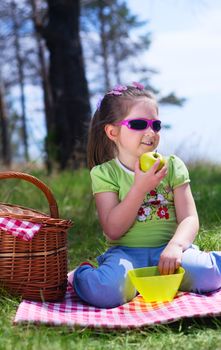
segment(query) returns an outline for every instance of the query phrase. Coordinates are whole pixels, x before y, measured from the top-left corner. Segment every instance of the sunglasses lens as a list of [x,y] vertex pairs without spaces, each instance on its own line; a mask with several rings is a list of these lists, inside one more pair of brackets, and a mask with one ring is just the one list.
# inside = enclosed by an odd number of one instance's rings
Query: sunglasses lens
[[131,129],[138,130],[142,130],[146,129],[148,124],[147,121],[143,120],[135,119],[136,120],[131,120],[129,123]]
[[153,121],[152,127],[153,125],[153,130],[157,132],[160,131],[161,127],[161,121],[157,120],[155,121]]

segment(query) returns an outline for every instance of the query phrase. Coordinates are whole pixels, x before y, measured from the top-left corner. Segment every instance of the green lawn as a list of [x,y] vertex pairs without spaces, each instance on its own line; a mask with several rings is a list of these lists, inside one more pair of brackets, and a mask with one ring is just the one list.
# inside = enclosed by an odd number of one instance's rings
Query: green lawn
[[[141,330],[125,331],[99,331],[87,329],[72,329],[65,327],[28,326],[16,326],[11,323],[19,303],[19,299],[9,297],[6,293],[2,292],[0,302],[0,350],[17,349],[39,350],[44,349],[52,350],[69,349],[99,349],[180,349],[221,349],[221,318],[185,320],[168,325],[161,325],[150,328],[146,327]],[[93,201],[90,190],[90,182],[88,170],[83,169],[73,173],[66,172],[49,177],[42,171],[32,170],[32,174],[43,180],[52,190],[58,202],[61,218],[72,218],[75,224],[69,233],[69,269],[77,266],[81,261],[88,260],[95,263],[95,257],[104,250],[105,245],[97,219]],[[190,167],[191,184],[201,223],[201,228],[195,243],[202,249],[208,250],[212,249],[221,250],[221,168],[210,165],[196,165]],[[34,186],[21,180],[1,180],[0,184],[1,196],[1,202],[15,203],[40,210],[44,212],[48,211],[47,201]],[[16,190],[12,191],[14,185]]]

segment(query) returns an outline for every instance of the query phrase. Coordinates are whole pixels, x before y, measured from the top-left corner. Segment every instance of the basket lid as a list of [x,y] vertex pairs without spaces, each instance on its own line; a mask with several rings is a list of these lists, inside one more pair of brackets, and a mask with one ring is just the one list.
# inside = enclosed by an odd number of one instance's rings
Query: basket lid
[[21,206],[11,205],[13,204],[0,203],[0,217],[7,217],[24,219],[24,218],[28,219],[29,218],[49,217],[50,216],[39,211]]
[[48,226],[53,227],[60,227],[60,229],[65,229],[70,228],[73,224],[72,220],[63,219],[59,218],[53,218],[49,215],[43,213],[39,211],[21,206],[18,206],[10,204],[2,203],[0,201],[0,217],[4,217],[21,220],[27,220],[32,222],[41,223],[44,227]]

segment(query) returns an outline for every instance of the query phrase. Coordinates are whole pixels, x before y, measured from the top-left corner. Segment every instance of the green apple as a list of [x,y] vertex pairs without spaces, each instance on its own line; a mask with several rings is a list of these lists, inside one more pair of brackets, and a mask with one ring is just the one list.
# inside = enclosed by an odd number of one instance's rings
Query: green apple
[[160,160],[160,162],[157,171],[158,171],[164,166],[166,162],[162,155],[160,153],[153,151],[154,152],[149,152],[143,153],[140,157],[140,166],[141,170],[145,172],[149,170],[159,158]]

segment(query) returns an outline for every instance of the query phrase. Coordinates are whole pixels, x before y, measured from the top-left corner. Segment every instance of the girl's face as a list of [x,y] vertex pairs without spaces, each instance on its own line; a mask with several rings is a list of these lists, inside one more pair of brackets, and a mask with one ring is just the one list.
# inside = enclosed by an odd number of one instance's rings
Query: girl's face
[[[105,128],[108,137],[113,141],[114,141],[117,147],[119,160],[130,169],[134,169],[135,162],[143,153],[152,151],[156,149],[159,143],[160,139],[159,132],[156,132],[150,127],[144,130],[139,130],[139,131],[131,129],[124,125],[118,126],[110,125]],[[158,119],[157,112],[157,108],[155,102],[147,98],[142,98],[137,101],[130,110],[129,114],[124,118],[124,120],[140,118],[151,119]]]

